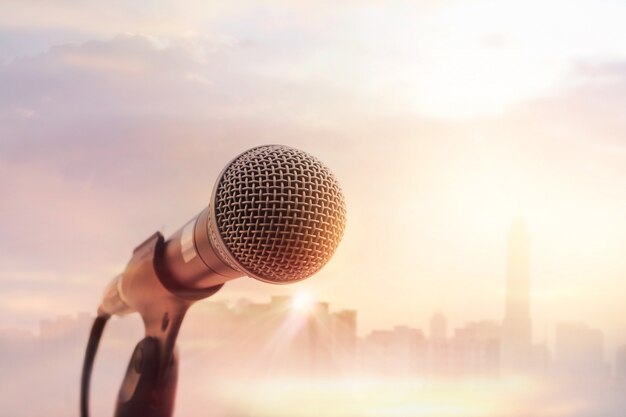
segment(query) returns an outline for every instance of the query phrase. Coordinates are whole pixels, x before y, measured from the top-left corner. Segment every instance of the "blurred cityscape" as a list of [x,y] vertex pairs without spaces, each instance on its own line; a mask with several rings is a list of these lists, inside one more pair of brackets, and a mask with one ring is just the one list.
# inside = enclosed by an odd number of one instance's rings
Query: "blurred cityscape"
[[[614,354],[606,354],[602,331],[580,322],[560,322],[554,330],[554,348],[533,342],[532,335],[528,232],[522,219],[515,219],[512,224],[507,239],[505,311],[501,320],[470,321],[452,330],[444,313],[438,312],[432,315],[427,329],[400,326],[372,331],[360,338],[358,334],[358,312],[354,310],[332,310],[330,304],[300,296],[275,296],[263,303],[240,300],[234,303],[203,301],[194,306],[184,323],[179,343],[183,360],[189,368],[185,377],[198,382],[203,374],[193,374],[200,368],[210,370],[211,378],[263,377],[280,378],[374,378],[378,380],[418,378],[424,380],[498,379],[513,375],[580,384],[590,387],[626,387],[626,345],[620,346]],[[55,378],[76,384],[88,333],[94,316],[85,313],[41,321],[38,334],[22,330],[7,329],[0,332],[0,368],[13,377],[0,380],[0,392],[17,392],[16,387],[28,386],[55,397],[59,416],[67,412],[68,404],[75,401],[76,392],[64,384],[54,385]],[[98,363],[105,367],[114,363],[119,367],[116,372],[104,372],[108,384],[114,388],[121,379],[123,369],[135,343],[142,337],[141,322],[126,318],[112,321],[105,333]],[[19,409],[19,396],[7,396],[0,402],[3,409]],[[49,377],[40,378],[42,371]]]

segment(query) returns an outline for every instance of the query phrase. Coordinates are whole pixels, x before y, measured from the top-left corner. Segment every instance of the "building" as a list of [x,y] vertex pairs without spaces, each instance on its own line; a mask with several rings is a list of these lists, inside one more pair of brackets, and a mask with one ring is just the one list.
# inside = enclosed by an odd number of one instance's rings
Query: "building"
[[332,358],[331,349],[332,343],[331,320],[328,303],[318,302],[313,304],[308,313],[308,320],[304,335],[307,344],[302,351],[305,355],[305,369],[312,375],[320,376],[328,374],[332,367]]
[[455,375],[466,376],[494,376],[499,374],[501,361],[500,356],[501,326],[497,323],[492,321],[469,322],[465,326],[456,330],[454,335],[450,342],[449,355],[449,363],[450,372]]
[[331,314],[331,340],[333,364],[336,369],[341,371],[345,371],[353,369],[357,351],[357,314],[356,310],[344,310]]
[[626,383],[626,345],[622,345],[617,349],[615,361],[615,376],[617,380]]
[[575,322],[569,322],[567,323],[559,323],[556,328],[554,361],[555,369],[558,373],[562,375],[583,377],[604,376],[608,375],[608,366],[604,358],[604,339],[601,331],[590,327],[583,323]]
[[444,315],[438,312],[431,317],[429,324],[428,357],[427,362],[427,372],[429,376],[437,378],[447,376],[451,374],[452,368],[451,358],[452,349],[448,340],[447,327],[447,321]]
[[447,341],[447,321],[444,315],[438,312],[433,315],[430,320],[429,333],[429,337],[431,342],[439,343]]
[[427,367],[427,345],[426,340],[421,330],[403,326],[397,326],[390,330],[375,330],[363,339],[361,347],[361,366],[366,372],[382,376],[401,376],[405,377],[424,374]]
[[530,315],[530,241],[525,220],[516,217],[512,222],[507,238],[506,255],[506,286],[505,315],[502,330],[502,367],[505,372],[526,372],[532,368],[532,331]]

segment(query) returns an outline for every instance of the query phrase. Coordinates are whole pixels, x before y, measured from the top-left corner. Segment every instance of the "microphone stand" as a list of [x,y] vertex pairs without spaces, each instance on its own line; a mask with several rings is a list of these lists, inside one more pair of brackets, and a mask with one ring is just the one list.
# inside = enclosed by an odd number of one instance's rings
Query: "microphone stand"
[[135,308],[141,314],[145,327],[145,338],[137,344],[132,355],[119,392],[114,417],[172,417],[176,392],[178,372],[178,356],[176,346],[176,339],[183,319],[188,308],[197,300],[212,295],[220,289],[222,285],[215,286],[193,294],[185,293],[184,298],[173,293],[163,283],[168,276],[158,263],[164,249],[164,238],[158,231],[136,248],[124,274],[135,274],[133,281],[136,290],[144,294],[141,299],[148,300]]

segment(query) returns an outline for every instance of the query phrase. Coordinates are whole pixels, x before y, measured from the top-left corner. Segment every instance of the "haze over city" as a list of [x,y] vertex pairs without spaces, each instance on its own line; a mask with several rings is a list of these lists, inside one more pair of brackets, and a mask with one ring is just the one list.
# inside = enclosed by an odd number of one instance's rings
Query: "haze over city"
[[[396,324],[390,329],[374,329],[361,338],[357,335],[359,310],[338,309],[326,302],[314,299],[310,292],[300,291],[291,296],[272,296],[268,303],[246,300],[201,302],[187,318],[180,341],[185,392],[176,410],[185,415],[202,415],[201,410],[210,409],[212,415],[228,417],[246,415],[273,416],[290,415],[295,416],[322,415],[343,417],[361,413],[385,416],[491,416],[496,417],[532,415],[557,417],[620,416],[626,403],[622,394],[626,383],[626,343],[607,355],[603,331],[582,322],[570,321],[558,323],[554,330],[554,347],[533,340],[531,318],[530,239],[524,218],[514,218],[506,238],[505,310],[502,318],[471,318],[457,326],[450,326],[443,312],[434,313],[425,329]],[[0,366],[15,377],[0,384],[7,397],[0,401],[0,407],[13,411],[15,416],[28,416],[44,407],[48,415],[61,416],[72,412],[78,393],[65,384],[78,379],[79,359],[94,314],[83,314],[41,320],[37,334],[14,328],[0,331]],[[117,377],[122,374],[122,359],[142,332],[136,317],[116,320],[107,331],[97,370],[95,403],[98,413],[111,413]],[[32,392],[39,392],[37,405],[25,408],[21,406]],[[67,382],[51,388],[49,378]]]
[[[513,219],[524,219],[529,239],[530,341],[555,351],[558,323],[579,323],[602,333],[604,358],[613,368],[618,347],[626,343],[626,315],[622,314],[626,287],[626,126],[623,115],[626,94],[626,5],[618,0],[538,2],[487,1],[393,2],[258,2],[238,0],[220,4],[193,0],[90,3],[61,1],[5,0],[0,7],[0,332],[37,339],[42,321],[94,313],[105,285],[125,267],[133,248],[158,229],[168,236],[206,206],[216,177],[230,159],[251,146],[275,142],[300,148],[319,158],[336,174],[346,197],[348,222],[344,238],[331,262],[315,276],[293,286],[278,287],[243,278],[228,283],[215,296],[200,303],[234,305],[241,299],[263,304],[275,296],[303,296],[328,303],[333,309],[358,311],[358,337],[400,326],[427,331],[432,314],[440,311],[447,319],[449,334],[470,322],[487,320],[501,324],[506,315],[507,239]],[[84,341],[79,330],[72,341],[73,354],[57,362],[51,353],[43,385],[59,380],[74,388]],[[128,318],[128,344],[103,361],[124,368],[131,348],[143,333],[135,318]],[[32,369],[24,367],[14,400],[22,402]],[[99,373],[110,394],[117,389],[119,373]],[[58,387],[47,395],[74,401],[75,389]],[[27,362],[41,351],[25,351]],[[61,403],[58,416],[72,408]],[[204,381],[207,374],[186,381]]]

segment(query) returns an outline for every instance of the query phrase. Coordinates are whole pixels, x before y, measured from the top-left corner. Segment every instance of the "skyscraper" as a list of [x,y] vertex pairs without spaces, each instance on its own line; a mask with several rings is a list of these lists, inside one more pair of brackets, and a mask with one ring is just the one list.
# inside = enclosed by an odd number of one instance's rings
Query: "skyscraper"
[[615,373],[618,380],[622,382],[626,382],[626,345],[621,345],[618,349],[616,353],[616,360],[615,367],[616,365]]
[[503,325],[502,356],[504,369],[517,371],[524,370],[529,364],[532,348],[532,344],[530,312],[530,301],[529,252],[530,248],[529,237],[525,221],[521,218],[515,218],[512,222],[507,238],[506,263],[506,291],[505,314]]
[[332,355],[335,367],[343,370],[352,369],[357,350],[357,314],[356,310],[344,310],[331,314],[331,341]]
[[431,377],[439,377],[447,375],[452,369],[452,353],[453,349],[448,339],[447,321],[445,317],[442,313],[438,312],[433,315],[430,320],[429,337],[430,335],[429,346],[428,371]]

